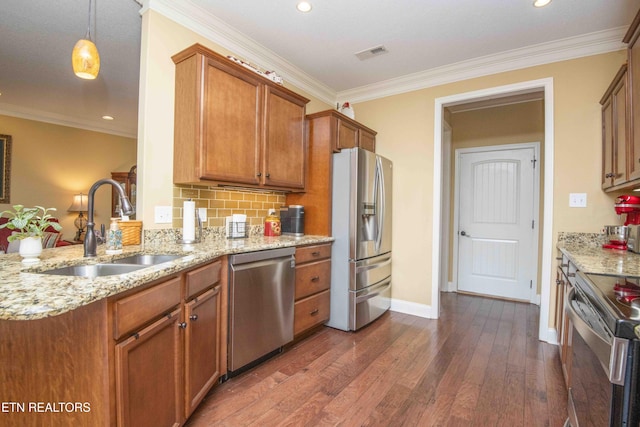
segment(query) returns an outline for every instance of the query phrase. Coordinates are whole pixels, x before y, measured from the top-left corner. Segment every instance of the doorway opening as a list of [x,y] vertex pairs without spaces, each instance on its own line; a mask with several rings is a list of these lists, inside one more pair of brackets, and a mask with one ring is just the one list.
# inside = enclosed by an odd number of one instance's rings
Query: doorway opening
[[544,141],[545,165],[543,173],[542,201],[543,207],[541,226],[541,260],[538,277],[540,282],[540,306],[539,339],[546,342],[555,341],[555,333],[549,326],[549,315],[552,242],[553,182],[553,157],[554,149],[553,128],[553,78],[548,78],[474,91],[435,99],[434,144],[434,165],[433,210],[432,214],[433,222],[432,279],[431,317],[439,318],[441,282],[448,273],[445,266],[450,266],[449,254],[442,251],[444,241],[449,238],[449,227],[443,227],[443,205],[443,200],[449,196],[451,189],[444,177],[450,171],[444,167],[443,156],[452,149],[445,133],[445,108],[463,104],[489,102],[497,98],[530,94],[534,92],[544,92]]

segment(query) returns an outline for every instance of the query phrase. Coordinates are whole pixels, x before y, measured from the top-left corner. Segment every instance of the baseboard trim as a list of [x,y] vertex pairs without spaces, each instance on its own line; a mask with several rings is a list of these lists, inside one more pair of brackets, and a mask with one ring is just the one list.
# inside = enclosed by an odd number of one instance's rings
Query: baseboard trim
[[432,314],[432,307],[428,305],[407,301],[396,299],[391,299],[391,305],[390,310],[393,311],[425,318],[435,318]]

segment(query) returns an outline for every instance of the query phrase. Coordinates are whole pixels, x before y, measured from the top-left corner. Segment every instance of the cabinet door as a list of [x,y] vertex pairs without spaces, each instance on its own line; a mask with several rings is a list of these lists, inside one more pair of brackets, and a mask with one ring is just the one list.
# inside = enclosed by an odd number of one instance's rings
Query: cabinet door
[[631,180],[640,178],[640,42],[638,38],[638,33],[640,30],[636,29],[632,42],[629,46],[628,53],[629,90],[630,102],[629,120],[630,124],[629,159],[629,179]]
[[612,94],[612,124],[614,135],[614,153],[613,184],[614,186],[622,184],[628,181],[627,170],[627,143],[628,139],[627,122],[626,118],[627,110],[627,95],[626,72],[617,84]]
[[257,185],[260,181],[260,155],[262,104],[262,86],[257,77],[243,74],[214,60],[207,59],[204,80],[204,97],[201,148],[200,163],[201,179]]
[[179,308],[115,346],[116,394],[117,416],[118,425],[139,427],[178,426],[184,418],[182,409],[183,395],[181,369],[181,332],[179,325],[181,311]]
[[358,127],[353,124],[349,122],[344,121],[340,119],[337,119],[337,135],[335,151],[339,151],[342,149],[346,149],[356,147],[358,144]]
[[603,161],[602,166],[602,174],[601,183],[602,189],[607,189],[613,185],[613,126],[612,120],[613,114],[613,106],[610,98],[609,97],[602,106],[602,147],[603,151],[602,156]]
[[359,147],[366,150],[370,151],[375,152],[375,135],[363,129],[359,129]]
[[306,142],[304,134],[305,101],[294,97],[273,87],[266,86],[265,90],[266,96],[266,104],[265,127],[263,185],[299,189],[303,189],[305,184],[306,160]]
[[185,388],[186,392],[185,413],[187,417],[191,414],[220,376],[220,318],[220,285],[191,300],[185,306],[185,317],[187,325],[185,332]]

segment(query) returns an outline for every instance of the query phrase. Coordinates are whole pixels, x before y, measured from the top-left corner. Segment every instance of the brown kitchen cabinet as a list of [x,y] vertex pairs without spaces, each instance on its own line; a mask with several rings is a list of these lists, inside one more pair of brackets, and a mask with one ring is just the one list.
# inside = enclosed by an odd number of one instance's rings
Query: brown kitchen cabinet
[[[186,274],[186,299],[184,312],[185,332],[184,376],[185,384],[185,417],[189,417],[208,392],[216,383],[222,375],[221,361],[221,286],[220,279],[221,261],[217,261],[209,265]],[[203,293],[198,293],[201,289],[205,289]]]
[[627,103],[629,126],[628,151],[628,177],[629,181],[640,180],[640,43],[639,39],[640,35],[640,11],[639,11],[629,28],[622,41],[628,44],[627,54],[628,76],[628,103]]
[[307,164],[307,149],[304,126],[305,108],[309,100],[200,45],[196,44],[172,57],[176,67],[174,146],[174,182],[184,184],[222,184],[296,191],[304,190]]
[[302,247],[298,247],[295,254],[296,264],[295,302],[294,309],[294,338],[305,334],[328,321],[330,312],[331,254],[331,244],[325,244]]
[[304,193],[288,193],[285,200],[288,205],[298,204],[305,206],[305,233],[317,235],[332,235],[332,208],[331,204],[332,194],[332,154],[344,148],[349,148],[357,146],[375,152],[375,140],[376,132],[351,119],[335,110],[327,110],[307,115],[308,153],[309,164],[314,166],[307,172],[306,188]]
[[558,344],[563,375],[564,376],[565,384],[569,387],[571,376],[571,322],[565,311],[565,304],[569,294],[575,285],[575,278],[577,271],[577,267],[570,261],[566,255],[560,254],[557,258],[559,264],[557,270],[556,285],[557,283],[556,306],[555,323],[559,342]]
[[602,157],[603,161],[602,168],[602,189],[606,190],[621,186],[629,181],[627,158],[628,133],[627,106],[627,65],[623,64],[619,71],[600,101],[602,108],[602,142],[603,152]]
[[181,333],[179,327],[181,309],[179,307],[170,313],[160,318],[148,327],[142,329],[122,342],[117,344],[115,358],[117,417],[119,426],[179,426],[183,420],[181,392]]

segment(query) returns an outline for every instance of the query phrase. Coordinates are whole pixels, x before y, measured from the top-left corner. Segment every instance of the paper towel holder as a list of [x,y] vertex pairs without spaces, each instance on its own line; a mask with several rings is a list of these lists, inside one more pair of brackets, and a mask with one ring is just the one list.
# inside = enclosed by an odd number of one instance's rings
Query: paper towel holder
[[198,210],[196,210],[195,213],[195,218],[197,222],[198,227],[198,231],[197,234],[193,240],[189,239],[178,239],[177,243],[186,245],[191,244],[200,243],[202,238],[203,229],[202,220],[200,217]]

